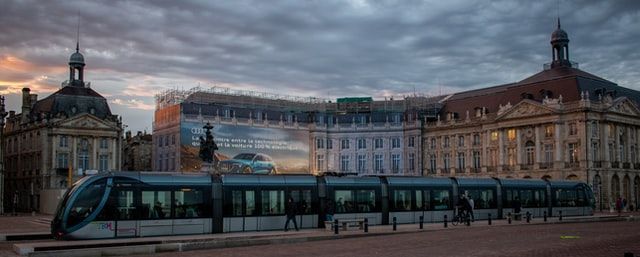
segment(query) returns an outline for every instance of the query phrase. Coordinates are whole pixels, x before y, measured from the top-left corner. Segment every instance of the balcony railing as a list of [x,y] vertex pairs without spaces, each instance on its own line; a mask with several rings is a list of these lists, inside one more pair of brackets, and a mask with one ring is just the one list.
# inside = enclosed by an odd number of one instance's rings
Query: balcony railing
[[634,163],[634,169],[640,169],[640,163]]
[[631,164],[627,162],[623,163],[623,168],[626,169],[630,169],[631,168]]
[[619,168],[619,163],[617,162],[612,162],[611,165],[612,168]]
[[578,162],[574,162],[572,163],[565,163],[565,166],[563,167],[568,168],[575,168],[579,167],[579,163]]
[[602,168],[602,162],[600,161],[594,161],[593,163],[593,167],[596,168]]

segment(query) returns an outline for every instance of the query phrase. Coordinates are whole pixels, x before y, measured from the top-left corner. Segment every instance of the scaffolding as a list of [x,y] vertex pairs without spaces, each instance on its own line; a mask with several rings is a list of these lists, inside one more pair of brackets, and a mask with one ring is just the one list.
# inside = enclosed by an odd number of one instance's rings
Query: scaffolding
[[207,104],[216,102],[227,103],[232,103],[247,106],[253,106],[260,105],[276,107],[305,107],[310,105],[328,102],[326,99],[314,97],[305,97],[277,94],[259,91],[243,90],[220,87],[203,88],[198,86],[188,90],[176,89],[167,89],[155,95],[156,105],[156,110],[187,101],[195,103]]

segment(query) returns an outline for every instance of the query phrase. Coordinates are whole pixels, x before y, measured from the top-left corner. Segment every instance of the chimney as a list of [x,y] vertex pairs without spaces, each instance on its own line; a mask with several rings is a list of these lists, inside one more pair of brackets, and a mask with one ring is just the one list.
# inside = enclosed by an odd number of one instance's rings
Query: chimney
[[30,93],[30,89],[28,88],[23,88],[22,91],[23,95],[22,106],[21,123],[26,123],[29,121],[29,117],[31,109],[31,105],[30,100],[31,100]]
[[30,94],[30,106],[32,107],[36,104],[38,96],[37,94]]

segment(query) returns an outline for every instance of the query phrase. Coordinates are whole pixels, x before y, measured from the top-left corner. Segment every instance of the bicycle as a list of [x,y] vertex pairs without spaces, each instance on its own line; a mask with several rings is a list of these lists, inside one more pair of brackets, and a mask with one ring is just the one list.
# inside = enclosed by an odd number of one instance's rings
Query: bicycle
[[470,220],[470,215],[468,211],[463,210],[459,210],[456,215],[452,218],[451,223],[452,225],[456,226],[461,223],[469,222]]

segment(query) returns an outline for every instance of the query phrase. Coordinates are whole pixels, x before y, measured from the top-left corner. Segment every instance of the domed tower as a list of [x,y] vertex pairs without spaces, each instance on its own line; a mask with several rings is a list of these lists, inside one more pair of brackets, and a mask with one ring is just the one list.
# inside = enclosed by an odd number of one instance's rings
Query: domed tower
[[569,40],[568,35],[565,31],[561,29],[560,21],[558,17],[557,24],[557,29],[552,33],[550,42],[552,46],[552,50],[553,60],[551,64],[551,68],[560,67],[571,67],[571,63],[569,60],[569,50],[568,46]]
[[79,42],[77,42],[76,48],[76,52],[70,56],[69,64],[70,72],[69,85],[79,87],[84,87],[83,78],[83,69],[85,65],[84,59],[83,55],[79,51]]

